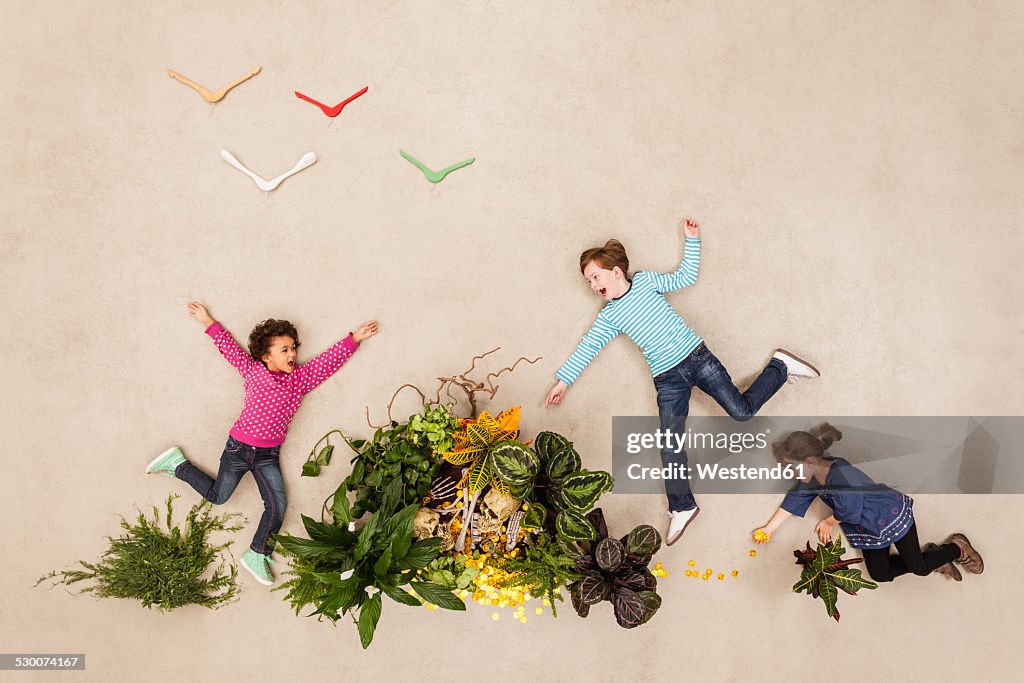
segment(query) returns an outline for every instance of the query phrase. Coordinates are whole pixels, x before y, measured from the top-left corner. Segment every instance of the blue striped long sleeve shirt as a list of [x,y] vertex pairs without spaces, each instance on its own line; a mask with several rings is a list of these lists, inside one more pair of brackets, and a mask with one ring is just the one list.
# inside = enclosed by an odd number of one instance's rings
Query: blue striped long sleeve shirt
[[558,379],[570,386],[605,345],[619,334],[624,333],[639,346],[649,364],[652,375],[657,375],[675,366],[703,341],[665,299],[664,294],[694,284],[697,280],[700,261],[700,239],[687,237],[685,241],[683,259],[678,269],[671,273],[658,273],[643,271],[635,273],[628,291],[622,296],[607,303],[572,355],[556,373]]

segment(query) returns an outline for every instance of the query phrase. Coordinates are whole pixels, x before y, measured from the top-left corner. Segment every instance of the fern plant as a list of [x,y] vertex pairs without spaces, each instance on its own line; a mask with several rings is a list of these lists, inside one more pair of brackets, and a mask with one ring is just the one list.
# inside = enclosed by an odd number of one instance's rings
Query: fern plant
[[236,581],[237,568],[220,554],[231,544],[212,545],[208,538],[214,532],[233,532],[242,529],[242,521],[239,513],[211,517],[211,504],[206,500],[192,507],[186,516],[184,528],[173,525],[173,500],[179,496],[170,495],[166,503],[165,530],[161,524],[159,509],[154,506],[151,520],[140,511],[133,524],[122,517],[121,526],[126,533],[117,538],[109,537],[110,545],[97,563],[79,561],[82,569],[55,571],[39,579],[36,584],[52,579],[55,585],[73,585],[83,582],[94,582],[82,588],[81,593],[91,593],[100,598],[137,599],[144,607],[167,611],[193,604],[216,609],[236,599],[239,588]]
[[552,534],[542,534],[523,546],[525,554],[519,557],[512,557],[507,554],[494,559],[495,566],[512,576],[498,584],[502,588],[527,588],[534,597],[547,597],[551,606],[553,616],[557,616],[556,601],[562,601],[560,589],[580,579],[581,575],[576,569],[574,555],[568,553],[564,545]]

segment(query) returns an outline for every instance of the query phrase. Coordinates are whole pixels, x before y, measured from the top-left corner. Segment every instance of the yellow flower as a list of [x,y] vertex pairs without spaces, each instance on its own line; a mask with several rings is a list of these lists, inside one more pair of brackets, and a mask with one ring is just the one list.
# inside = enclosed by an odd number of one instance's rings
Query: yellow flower
[[546,597],[542,599],[542,604],[545,606],[550,606],[550,600]]
[[735,577],[736,577],[739,575],[739,571],[737,570],[733,570],[732,572],[732,576]]
[[693,567],[695,567],[697,563],[696,562],[696,561],[691,559],[688,563],[688,566]]
[[685,573],[688,577],[692,575],[692,571],[687,569]]
[[522,506],[521,506],[524,511],[528,510],[529,509],[529,505],[527,502],[523,502]]
[[661,562],[655,564],[655,569],[659,570],[663,569],[663,566]]
[[519,618],[520,623],[524,624],[528,621],[526,616],[523,616]]
[[535,614],[540,615],[544,614],[543,613],[543,609],[541,607],[537,607],[536,609],[535,607]]
[[496,621],[500,619],[500,614],[496,612],[495,612],[493,613],[492,614],[492,620]]
[[757,552],[755,549],[751,549],[749,552],[749,556],[752,557],[756,557],[757,553]]
[[702,580],[706,581],[708,580],[710,575],[704,574],[706,575],[702,576]]
[[719,573],[717,577],[719,581],[720,580],[724,580],[725,576],[724,573]]

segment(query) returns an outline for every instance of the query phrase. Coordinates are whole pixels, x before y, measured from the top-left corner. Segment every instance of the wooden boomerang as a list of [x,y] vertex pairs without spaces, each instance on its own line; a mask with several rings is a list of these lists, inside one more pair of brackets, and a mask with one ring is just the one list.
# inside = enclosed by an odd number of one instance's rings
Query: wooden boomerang
[[363,95],[368,91],[368,87],[364,87],[359,91],[333,107],[329,107],[295,90],[294,94],[299,98],[317,106],[329,117],[333,118],[338,116],[346,105],[355,99]]
[[400,149],[400,155],[418,168],[431,183],[439,183],[451,172],[472,164],[475,160],[475,157],[455,164],[437,172],[433,171],[417,160],[405,152]]
[[260,73],[261,67],[257,66],[256,68],[222,88],[213,92],[182,75],[174,71],[169,69],[167,73],[172,78],[196,90],[204,100],[210,103],[216,103],[223,99],[230,90]]
[[268,192],[275,189],[287,178],[303,170],[317,162],[317,155],[313,152],[307,152],[296,164],[293,168],[273,179],[268,181],[251,171],[238,161],[231,153],[226,150],[221,150],[221,156],[226,162],[251,178],[261,190]]

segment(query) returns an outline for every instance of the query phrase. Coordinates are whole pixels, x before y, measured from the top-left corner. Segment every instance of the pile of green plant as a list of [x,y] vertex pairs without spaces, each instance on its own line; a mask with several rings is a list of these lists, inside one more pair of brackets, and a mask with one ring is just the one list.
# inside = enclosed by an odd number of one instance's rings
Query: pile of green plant
[[794,592],[805,592],[813,598],[820,598],[824,602],[827,614],[839,622],[840,614],[836,606],[839,590],[854,596],[860,588],[873,589],[877,588],[877,584],[864,578],[859,569],[848,569],[850,565],[862,562],[862,558],[841,559],[846,550],[842,545],[839,534],[828,546],[819,543],[816,550],[812,550],[808,541],[805,550],[795,550],[796,564],[803,566],[799,581],[793,587]]
[[418,577],[417,573],[438,557],[441,540],[436,538],[413,541],[414,516],[421,502],[405,504],[409,486],[399,478],[393,478],[384,486],[376,511],[360,529],[353,531],[348,528],[353,512],[344,491],[335,496],[332,508],[333,522],[316,521],[304,515],[302,519],[308,538],[284,534],[277,535],[278,552],[291,559],[290,579],[274,590],[288,590],[286,598],[298,614],[306,605],[315,608],[308,616],[326,617],[333,622],[348,613],[359,614],[355,619],[363,648],[367,648],[372,641],[382,608],[382,594],[401,604],[419,607],[424,600],[447,609],[465,611],[465,604],[443,585]]
[[535,537],[528,535],[523,546],[524,554],[516,557],[507,554],[496,557],[493,564],[498,568],[507,573],[510,577],[496,583],[500,588],[525,588],[535,597],[545,597],[549,600],[553,616],[557,617],[556,601],[563,600],[560,589],[580,579],[581,575],[576,567],[575,555],[569,552],[565,544],[551,534],[542,534]]
[[535,450],[515,441],[503,441],[491,449],[494,476],[507,484],[513,498],[529,501],[529,508],[522,522],[523,529],[554,531],[562,539],[572,542],[583,542],[597,539],[598,531],[586,516],[601,495],[612,488],[614,481],[608,472],[581,469],[581,457],[565,436],[546,431],[539,433],[534,442]]
[[576,558],[576,568],[583,576],[570,586],[570,594],[575,609],[581,617],[587,617],[591,606],[606,600],[612,602],[616,621],[624,628],[633,628],[649,621],[661,606],[661,597],[656,593],[657,579],[648,568],[652,556],[661,548],[661,537],[657,530],[647,524],[638,526],[620,540],[609,538],[602,510],[598,507],[587,518],[598,531],[598,541],[586,545],[584,554]]
[[94,582],[79,591],[103,598],[118,598],[138,600],[144,607],[170,611],[186,605],[196,605],[216,609],[236,599],[239,588],[236,582],[237,568],[220,554],[231,542],[213,546],[208,539],[212,533],[239,531],[244,521],[238,513],[211,517],[211,504],[205,501],[192,507],[186,516],[184,528],[173,525],[173,500],[178,496],[172,495],[166,501],[166,516],[162,527],[158,508],[154,507],[152,520],[140,512],[133,523],[122,517],[121,526],[125,533],[118,538],[108,537],[110,545],[97,563],[79,562],[83,569],[53,572],[41,578],[37,584],[52,578],[55,584],[73,585],[82,582]]

